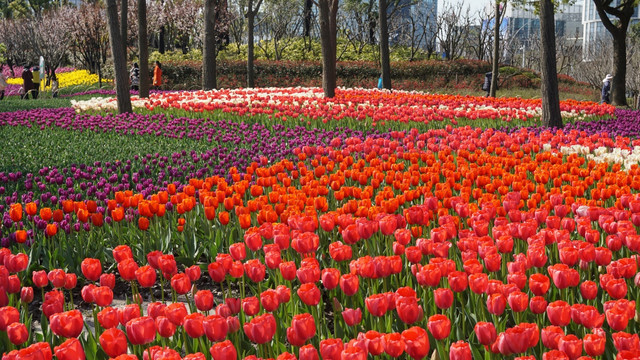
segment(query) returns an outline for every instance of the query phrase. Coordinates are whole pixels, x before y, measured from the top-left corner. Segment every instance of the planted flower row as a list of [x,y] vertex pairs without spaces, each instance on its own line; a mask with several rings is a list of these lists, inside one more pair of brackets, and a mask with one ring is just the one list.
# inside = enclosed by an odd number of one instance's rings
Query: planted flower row
[[[459,119],[477,120],[528,121],[539,118],[541,111],[541,101],[533,99],[509,98],[492,98],[399,91],[390,92],[373,89],[337,89],[335,98],[325,99],[321,88],[260,88],[258,89],[227,89],[208,91],[187,91],[152,94],[149,99],[132,98],[133,108],[162,109],[179,109],[191,112],[207,112],[216,111],[250,117],[261,116],[281,121],[291,121],[302,122],[313,121],[315,125],[336,121],[372,126],[381,125],[398,126],[399,124],[422,125],[436,122],[449,121],[455,125]],[[568,100],[561,102],[562,118],[577,120],[614,115],[614,107],[604,104]],[[95,98],[90,100],[72,102],[73,107],[80,112],[100,110],[112,110],[116,108],[115,98]]]
[[[302,146],[293,150],[296,159],[262,159],[242,169],[231,168],[227,176],[196,179],[149,194],[122,191],[109,198],[103,214],[92,200],[64,202],[62,209],[50,209],[33,203],[13,204],[9,211],[14,242],[3,258],[8,290],[5,324],[20,335],[30,313],[16,309],[31,298],[28,288],[21,303],[22,286],[54,288],[42,300],[43,324],[51,324],[45,342],[58,345],[57,358],[100,347],[94,358],[114,357],[127,353],[156,358],[147,348],[167,347],[179,353],[157,356],[229,359],[250,357],[316,359],[366,358],[368,354],[422,358],[435,352],[450,359],[513,358],[575,359],[582,356],[625,359],[638,357],[638,265],[640,210],[638,167],[587,160],[581,153],[562,154],[560,146],[582,145],[591,152],[601,146],[630,149],[636,141],[596,134],[584,138],[579,132],[534,134],[524,129],[512,134],[463,128],[389,133],[390,138],[335,138],[326,146]],[[76,288],[78,278],[84,303],[92,303],[98,326],[93,329],[82,327],[82,321],[94,315],[81,315],[69,308],[80,301],[54,289]],[[112,310],[114,280],[127,285],[131,305]],[[88,227],[67,233],[58,231],[60,214]],[[28,326],[26,336],[12,335],[22,348],[36,341]],[[47,345],[33,344],[30,351],[42,351]],[[36,216],[45,226],[37,231]],[[108,215],[111,225],[102,222]]]

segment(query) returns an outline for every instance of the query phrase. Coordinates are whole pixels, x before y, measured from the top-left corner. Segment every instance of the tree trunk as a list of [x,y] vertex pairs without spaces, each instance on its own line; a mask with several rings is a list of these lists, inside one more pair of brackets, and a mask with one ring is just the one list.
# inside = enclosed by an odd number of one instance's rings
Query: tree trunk
[[613,76],[611,90],[611,97],[612,105],[617,106],[627,106],[626,91],[626,45],[626,34],[623,32],[621,37],[619,33],[613,35]]
[[255,14],[253,11],[253,0],[248,0],[247,9],[247,19],[248,35],[247,42],[248,40],[247,57],[247,85],[249,89],[255,87],[254,70],[254,24]]
[[146,0],[137,0],[138,10],[138,36],[139,58],[140,67],[139,68],[139,98],[149,98],[149,63],[147,27],[147,11]]
[[552,0],[540,0],[540,26],[542,47],[541,52],[542,63],[541,70],[542,111],[542,123],[548,127],[562,127],[563,123],[560,110],[556,62],[555,29],[554,4]]
[[[323,67],[323,74],[322,83],[325,97],[332,98],[335,96],[336,80],[336,64],[335,43],[335,35],[332,36],[330,6],[329,2],[332,0],[318,0],[320,30],[321,38],[322,59]],[[335,19],[333,22],[335,27]],[[332,37],[334,41],[332,43]]]
[[158,49],[159,53],[164,54],[165,52],[165,28],[163,25],[160,29],[158,37]]
[[494,34],[493,55],[492,71],[492,75],[490,87],[490,97],[496,97],[497,88],[499,72],[499,68],[500,48],[499,44],[500,40],[500,0],[495,0]]
[[311,34],[312,12],[312,10],[313,0],[304,0],[304,30],[303,35],[306,38],[310,38]]
[[391,90],[391,84],[389,44],[389,39],[387,19],[387,0],[379,0],[379,4],[380,44],[380,52],[382,72],[382,76],[383,88]]
[[204,20],[205,26],[204,33],[203,56],[203,84],[202,86],[203,90],[210,90],[216,88],[216,49],[215,26],[214,19],[215,21],[215,9],[217,0],[205,0],[204,13]]
[[127,43],[128,37],[127,33],[128,19],[128,0],[121,0],[121,13],[120,28],[121,38],[124,45],[125,53],[125,61],[127,58]]
[[130,97],[128,75],[125,56],[124,44],[121,38],[121,34],[118,22],[118,16],[116,0],[106,0],[107,8],[107,18],[109,29],[110,41],[111,49],[114,61],[114,65],[116,86],[117,103],[119,113],[123,113],[132,112],[132,107]]

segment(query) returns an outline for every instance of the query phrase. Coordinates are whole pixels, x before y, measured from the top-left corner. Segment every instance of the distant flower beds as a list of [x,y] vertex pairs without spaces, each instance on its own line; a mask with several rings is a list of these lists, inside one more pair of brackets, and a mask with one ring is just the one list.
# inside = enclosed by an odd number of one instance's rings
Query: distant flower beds
[[[97,74],[91,74],[86,70],[71,70],[71,71],[59,73],[56,71],[59,84],[59,89],[67,87],[77,86],[84,85],[92,85],[98,82],[99,78]],[[13,77],[8,79],[8,84],[13,85],[22,86],[23,82],[22,77]]]
[[[399,91],[382,91],[369,89],[343,88],[337,89],[335,98],[325,99],[321,88],[257,88],[255,89],[226,89],[210,91],[186,91],[156,94],[151,95],[149,99],[132,98],[133,106],[139,108],[145,107],[150,110],[158,108],[165,109],[180,109],[193,112],[217,111],[246,116],[265,116],[283,121],[292,120],[318,120],[325,122],[347,118],[369,123],[373,125],[398,122],[403,123],[427,123],[446,120],[456,124],[458,119],[501,119],[507,122],[514,120],[529,120],[539,117],[541,113],[541,101],[537,99],[505,98],[492,98]],[[583,120],[588,117],[600,117],[613,115],[614,107],[606,104],[602,105],[592,102],[583,102],[569,100],[561,102],[562,117],[577,120]],[[116,108],[116,101],[112,97],[73,102],[73,106],[78,112],[94,110],[110,110]]]

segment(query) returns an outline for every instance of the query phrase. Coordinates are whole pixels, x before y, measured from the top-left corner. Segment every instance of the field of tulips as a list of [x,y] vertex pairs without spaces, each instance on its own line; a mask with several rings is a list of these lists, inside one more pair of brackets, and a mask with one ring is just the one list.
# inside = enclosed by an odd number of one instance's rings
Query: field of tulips
[[[132,98],[134,109],[183,110],[190,114],[215,111],[252,118],[265,118],[269,123],[274,120],[307,123],[317,127],[333,127],[335,122],[349,126],[413,127],[445,122],[455,124],[460,120],[497,120],[504,123],[515,121],[531,121],[541,116],[541,101],[537,99],[505,98],[492,98],[399,91],[388,92],[375,89],[338,89],[334,99],[325,99],[321,88],[262,88],[258,89],[232,89],[212,91],[192,91],[168,92],[152,94],[149,99]],[[568,100],[561,102],[562,115],[568,121],[576,121],[613,115],[614,106]],[[117,106],[115,98],[101,98],[72,102],[72,106],[79,112],[114,110]]]
[[[59,83],[59,89],[83,87],[98,84],[99,78],[97,74],[91,74],[86,70],[78,70],[71,68],[63,68],[56,72]],[[20,86],[22,86],[23,82],[22,78],[18,76],[19,77],[8,77],[7,82],[9,86],[8,87],[6,93],[7,96],[18,95]],[[21,73],[22,69],[21,67],[16,67],[17,74]],[[44,82],[40,85],[44,88]],[[8,70],[6,72],[11,73]]]
[[[2,145],[0,177],[0,352],[3,360],[36,359],[136,359],[229,360],[236,359],[363,360],[368,358],[445,359],[640,359],[640,278],[638,267],[640,244],[640,143],[639,114],[587,103],[563,103],[564,115],[579,117],[560,130],[536,127],[535,102],[528,100],[491,101],[484,99],[364,91],[339,91],[338,100],[329,105],[310,89],[266,90],[262,92],[230,91],[206,102],[204,92],[155,94],[141,114],[115,115],[81,103],[72,108],[32,110],[0,114]],[[479,123],[491,116],[532,126],[496,129],[452,126],[457,119],[475,117]],[[175,116],[177,107],[191,112],[221,110],[221,115],[209,118]],[[442,128],[412,129],[430,115],[443,117]],[[357,131],[348,126],[358,121],[357,109],[371,120]],[[313,116],[331,120],[332,127],[313,127]],[[302,127],[281,121],[296,118]],[[391,124],[406,122],[399,132]]]

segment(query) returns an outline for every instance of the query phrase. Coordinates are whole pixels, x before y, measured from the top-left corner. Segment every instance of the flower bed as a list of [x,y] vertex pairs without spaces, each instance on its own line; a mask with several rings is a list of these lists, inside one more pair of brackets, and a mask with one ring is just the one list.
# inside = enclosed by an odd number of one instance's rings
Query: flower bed
[[[337,89],[335,98],[329,99],[322,98],[322,88],[262,88],[186,92],[174,92],[151,95],[149,99],[132,98],[133,108],[162,109],[180,109],[193,112],[221,111],[225,113],[247,116],[266,116],[270,119],[286,121],[303,121],[312,120],[319,123],[324,123],[349,119],[373,125],[409,124],[414,125],[446,121],[456,124],[458,119],[501,119],[506,122],[518,120],[527,121],[539,118],[541,111],[541,100],[506,98],[489,98],[397,91],[391,92],[366,89]],[[560,108],[565,119],[582,120],[588,117],[600,117],[613,115],[614,107],[606,104],[602,105],[591,102],[563,101]],[[115,98],[96,98],[85,101],[74,101],[72,106],[79,112],[95,110],[112,110],[116,108]]]
[[[248,160],[242,164],[225,163],[217,176],[195,176],[179,184],[175,181],[113,192],[113,196],[66,199],[55,205],[23,201],[10,205],[2,224],[9,250],[0,251],[5,270],[1,271],[0,312],[0,330],[8,350],[17,345],[28,348],[7,353],[6,359],[26,357],[28,353],[56,354],[58,359],[96,358],[136,358],[229,359],[365,359],[369,356],[425,358],[437,352],[441,359],[508,358],[576,359],[581,356],[623,359],[640,357],[638,311],[640,277],[638,273],[640,210],[638,165],[622,165],[601,154],[601,146],[612,152],[634,151],[639,141],[596,132],[519,130],[510,133],[489,129],[455,128],[397,131],[367,136],[302,129],[290,134],[276,124],[270,133],[263,128],[236,141],[258,152],[280,137],[282,152],[230,154],[231,158]],[[71,110],[57,116],[17,116],[13,126],[65,127],[72,131],[138,132],[160,136],[207,136],[230,127],[219,143],[235,147],[234,133],[246,130],[242,123],[184,119],[79,115],[70,121]],[[42,342],[37,342],[29,324],[41,310]],[[113,297],[125,292],[131,305],[112,307]],[[175,166],[195,164],[202,158],[193,156]],[[84,167],[90,181],[98,181],[99,174]],[[81,305],[94,311],[83,315],[72,308]],[[37,312],[28,312],[26,304],[35,300]],[[94,328],[83,326],[93,317]]]

